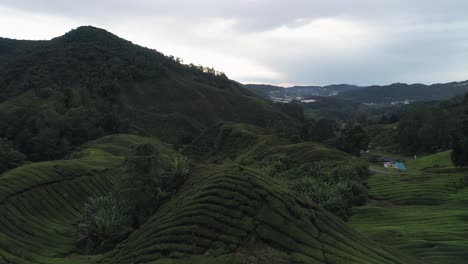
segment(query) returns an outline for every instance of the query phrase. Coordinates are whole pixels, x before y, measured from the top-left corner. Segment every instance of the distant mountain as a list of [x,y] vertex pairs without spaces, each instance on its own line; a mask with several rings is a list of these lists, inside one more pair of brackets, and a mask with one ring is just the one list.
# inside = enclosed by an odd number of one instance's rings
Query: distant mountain
[[468,92],[468,81],[456,82],[441,84],[426,85],[422,84],[413,84],[397,83],[389,85],[381,86],[376,85],[372,86],[359,86],[342,84],[338,85],[320,86],[298,86],[285,88],[283,87],[267,85],[254,85],[248,84],[244,86],[259,95],[274,101],[287,102],[297,98],[306,99],[312,96],[336,96],[343,99],[350,100],[361,103],[391,104],[402,103],[408,103],[418,101],[437,101],[446,99]]
[[448,99],[454,96],[468,92],[468,81],[462,82],[453,82],[449,83],[428,85],[420,84],[414,84],[396,83],[384,86],[371,86],[351,91],[346,91],[338,95],[339,97],[365,103],[389,103],[423,101],[438,101]]
[[285,102],[290,101],[298,97],[302,98],[306,98],[312,96],[334,96],[343,92],[363,88],[358,86],[344,84],[324,86],[303,86],[283,87],[270,85],[256,84],[246,84],[245,87],[258,95],[263,97],[272,99],[274,101]]
[[5,137],[14,141],[19,149],[35,160],[59,158],[72,147],[107,134],[126,132],[158,137],[167,142],[181,144],[189,142],[209,126],[222,121],[242,122],[264,127],[275,128],[279,126],[294,127],[296,121],[272,103],[260,98],[237,82],[229,80],[225,75],[203,67],[181,64],[178,59],[132,43],[101,29],[87,26],[77,28],[60,37],[47,41],[31,41],[0,39],[0,138]]

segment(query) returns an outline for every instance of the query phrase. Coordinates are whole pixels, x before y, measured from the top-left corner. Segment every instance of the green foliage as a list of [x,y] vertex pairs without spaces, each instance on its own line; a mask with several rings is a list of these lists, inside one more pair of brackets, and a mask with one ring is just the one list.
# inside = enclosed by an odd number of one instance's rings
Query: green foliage
[[344,219],[347,219],[349,209],[354,205],[361,205],[367,201],[367,189],[363,184],[369,175],[366,163],[357,160],[349,162],[341,162],[323,161],[308,163],[284,172],[284,174],[292,180],[291,187],[294,190],[304,194],[331,212]]
[[349,185],[345,182],[341,182],[334,184],[329,183],[321,179],[311,178],[301,178],[294,183],[293,188],[296,191],[305,195],[312,200],[316,202],[329,211],[342,218],[346,218],[346,210],[349,209],[348,202],[343,195],[351,190]]
[[169,197],[169,193],[165,188],[163,164],[161,158],[158,154],[156,149],[151,143],[144,143],[136,146],[134,155],[127,158],[127,173],[117,185],[117,194],[120,200],[125,201],[128,205],[128,214],[131,219],[131,224],[134,229],[139,228],[154,212],[162,203],[165,199]]
[[267,177],[273,177],[277,176],[280,172],[283,172],[287,170],[289,166],[288,166],[284,156],[273,156],[262,160],[260,164],[260,167],[259,172],[263,175]]
[[25,162],[26,156],[21,153],[15,149],[13,143],[7,139],[3,138],[0,138],[0,162],[1,160],[0,169],[0,174],[6,171],[17,167],[21,165]]
[[433,153],[450,148],[451,144],[451,134],[455,127],[455,120],[448,111],[436,107],[432,108],[423,106],[421,107],[416,107],[401,118],[398,127],[397,139],[402,149],[411,153],[422,153],[420,152]]
[[378,148],[386,148],[394,146],[397,144],[396,136],[398,132],[397,125],[389,124],[385,125],[381,124],[371,125],[366,127],[365,129],[370,139],[370,143],[369,144],[373,149]]
[[310,121],[310,120],[306,122],[303,126],[302,137],[303,139],[308,141],[323,142],[327,140],[335,137],[335,130],[336,124],[333,120],[321,119],[316,122],[314,120]]
[[101,253],[109,250],[125,238],[128,231],[127,222],[129,222],[125,213],[127,210],[127,205],[123,204],[119,199],[115,198],[111,193],[105,196],[100,196],[92,198],[85,204],[83,214],[78,224],[79,240],[76,246],[86,254],[90,254]]
[[188,176],[190,171],[189,168],[189,161],[186,157],[180,156],[173,156],[170,160],[169,172],[168,172],[171,178],[171,184],[173,187],[173,189],[176,189],[182,185],[186,180]]
[[128,213],[132,222],[131,224],[134,229],[138,229],[160,206],[172,196],[185,181],[189,173],[189,160],[181,155],[167,156],[163,155],[150,143],[144,143],[136,146],[134,155],[127,158],[127,173],[117,185],[117,191],[119,198],[128,205]]
[[328,210],[343,219],[347,219],[349,209],[354,205],[360,205],[365,203],[367,199],[367,189],[363,184],[367,179],[369,175],[367,164],[360,160],[354,159],[347,161],[336,161],[326,160],[311,162],[306,162],[296,166],[291,166],[285,156],[272,156],[261,161],[258,171],[264,176],[297,192],[302,193]]
[[453,162],[456,166],[468,166],[468,110],[467,110],[462,120],[458,125],[456,130],[452,136],[452,151],[451,158]]
[[367,150],[370,140],[370,139],[366,132],[360,124],[349,124],[342,130],[338,139],[337,146],[338,149],[351,154],[355,156],[360,156],[360,150]]

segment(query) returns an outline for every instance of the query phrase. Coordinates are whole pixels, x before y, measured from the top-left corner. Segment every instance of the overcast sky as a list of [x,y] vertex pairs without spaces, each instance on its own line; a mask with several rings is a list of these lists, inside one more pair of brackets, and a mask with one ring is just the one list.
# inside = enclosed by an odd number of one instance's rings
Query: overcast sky
[[309,0],[165,0],[128,0],[0,0],[0,36],[19,39],[51,39],[81,25],[90,25],[101,27],[137,44],[156,49],[166,54],[182,58],[184,62],[211,66],[226,73],[230,78],[245,83],[268,83],[282,85],[322,85],[338,83],[365,84],[387,84],[395,82],[428,83],[468,80],[468,0]]

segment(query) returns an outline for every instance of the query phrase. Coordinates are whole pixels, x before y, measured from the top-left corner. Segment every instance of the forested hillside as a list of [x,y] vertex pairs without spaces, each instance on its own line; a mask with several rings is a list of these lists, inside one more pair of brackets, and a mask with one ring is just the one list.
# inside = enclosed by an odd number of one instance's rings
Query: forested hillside
[[269,102],[260,99],[237,83],[228,79],[225,75],[208,68],[192,65],[182,65],[177,58],[164,55],[156,51],[135,45],[104,30],[91,27],[80,27],[60,37],[47,41],[25,41],[0,39],[0,137],[11,139],[18,149],[32,160],[58,159],[75,147],[89,140],[113,133],[127,132],[161,137],[165,141],[180,144],[187,144],[206,127],[221,121],[243,122],[276,129],[294,129],[296,121]]

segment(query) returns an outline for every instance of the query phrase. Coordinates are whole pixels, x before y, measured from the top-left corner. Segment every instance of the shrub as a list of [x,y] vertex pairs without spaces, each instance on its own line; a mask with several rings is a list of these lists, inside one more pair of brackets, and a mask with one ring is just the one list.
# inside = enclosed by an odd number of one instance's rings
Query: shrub
[[363,128],[360,124],[349,124],[342,130],[337,142],[337,149],[351,154],[356,156],[360,156],[360,150],[367,150],[370,139]]
[[170,178],[169,181],[169,186],[172,190],[177,189],[184,183],[186,179],[189,174],[189,160],[182,156],[177,156],[179,155],[172,157],[169,161],[170,166],[169,167],[168,171],[169,173],[168,177]]
[[341,182],[334,184],[328,183],[320,179],[312,178],[302,178],[302,179],[295,181],[292,188],[296,191],[303,194],[312,200],[316,202],[329,211],[340,217],[345,218],[347,217],[346,211],[350,206],[350,202],[345,195],[351,191],[351,187],[349,182]]
[[26,156],[21,153],[15,149],[12,142],[5,138],[0,138],[0,174],[6,171],[17,167],[25,163]]
[[85,204],[83,215],[78,225],[79,239],[77,243],[77,248],[87,254],[100,253],[105,252],[111,249],[119,242],[125,238],[128,233],[127,222],[127,217],[125,214],[126,208],[114,195],[110,194],[109,195],[92,198]]
[[274,156],[263,160],[261,162],[259,172],[263,175],[267,177],[272,177],[286,170],[287,170],[288,167],[283,157],[278,156]]
[[357,159],[345,162],[329,161],[321,161],[304,164],[282,173],[283,178],[288,178],[292,189],[303,194],[319,204],[323,207],[341,218],[346,219],[348,210],[354,205],[362,205],[367,200],[368,192],[366,187],[362,183],[369,175],[367,164]]

